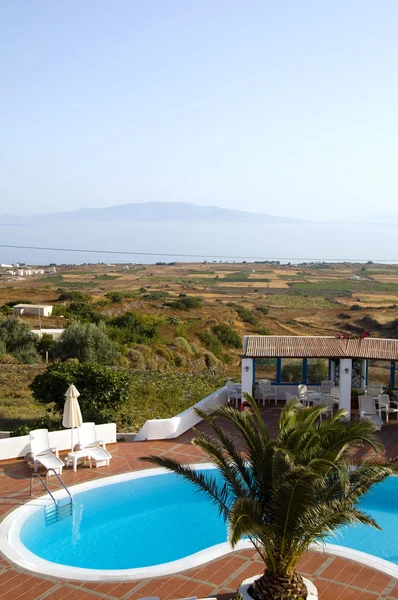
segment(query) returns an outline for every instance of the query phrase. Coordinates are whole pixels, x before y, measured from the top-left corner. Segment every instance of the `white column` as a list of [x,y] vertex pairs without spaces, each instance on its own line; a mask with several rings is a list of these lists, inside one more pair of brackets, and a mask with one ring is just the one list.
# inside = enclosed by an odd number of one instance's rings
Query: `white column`
[[253,358],[242,358],[242,395],[246,392],[252,395],[253,385]]
[[352,376],[352,359],[341,359],[340,362],[339,385],[340,390],[339,409],[346,409],[348,413],[347,417],[349,421],[351,414],[351,398]]

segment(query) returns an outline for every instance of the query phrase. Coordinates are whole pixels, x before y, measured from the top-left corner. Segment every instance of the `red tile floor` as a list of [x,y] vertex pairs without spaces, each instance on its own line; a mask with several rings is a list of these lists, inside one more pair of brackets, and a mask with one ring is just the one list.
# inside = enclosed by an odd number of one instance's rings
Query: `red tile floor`
[[[39,577],[12,565],[0,554],[0,599],[9,600],[75,600],[122,599],[136,600],[150,596],[156,596],[163,600],[170,600],[195,596],[200,597],[215,596],[220,600],[229,600],[233,597],[241,581],[262,571],[262,564],[256,557],[255,551],[236,552],[206,564],[201,567],[166,577],[127,582],[92,583],[67,581],[49,577]],[[299,571],[313,580],[318,589],[320,600],[398,600],[398,580],[355,562],[320,553],[309,552],[300,560]],[[113,456],[110,468],[91,469],[80,466],[77,473],[65,468],[63,479],[68,486],[83,481],[149,467],[140,457],[150,454],[166,454],[187,462],[200,462],[204,460],[200,451],[190,444],[193,433],[188,432],[176,440],[164,442],[119,443],[109,447]],[[20,460],[0,462],[0,519],[17,506],[29,500],[29,481],[31,469]],[[390,457],[398,455],[398,427],[395,421],[384,427],[380,435],[386,447],[386,454]],[[263,417],[272,430],[278,416],[279,408],[266,408]]]

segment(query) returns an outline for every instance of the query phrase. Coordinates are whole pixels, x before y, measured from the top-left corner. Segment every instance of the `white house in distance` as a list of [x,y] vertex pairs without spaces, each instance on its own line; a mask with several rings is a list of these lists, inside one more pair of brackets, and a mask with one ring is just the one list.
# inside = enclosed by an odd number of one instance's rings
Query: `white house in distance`
[[51,316],[53,309],[53,305],[45,305],[23,304],[17,304],[12,307],[13,313],[18,316],[25,315],[34,315],[43,317],[47,317]]
[[43,329],[32,329],[31,332],[32,333],[37,336],[41,338],[44,334],[52,336],[54,340],[55,340],[59,339],[65,330],[65,329],[61,328],[55,329],[56,328],[49,329],[45,329],[41,328]]

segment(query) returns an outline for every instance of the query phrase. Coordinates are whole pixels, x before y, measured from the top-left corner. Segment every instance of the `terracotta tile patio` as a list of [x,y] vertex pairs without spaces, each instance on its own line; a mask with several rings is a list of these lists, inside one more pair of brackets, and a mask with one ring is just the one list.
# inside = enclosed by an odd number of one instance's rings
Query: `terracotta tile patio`
[[[233,598],[239,584],[244,579],[262,571],[262,563],[257,559],[254,550],[233,553],[194,569],[170,576],[137,581],[100,583],[67,581],[49,577],[39,577],[12,565],[0,554],[0,599],[9,600],[90,600],[107,599],[137,600],[150,596],[156,596],[163,600],[170,600],[195,596],[200,597],[215,596],[220,600],[229,600]],[[320,600],[398,600],[398,580],[355,562],[325,554],[309,552],[300,560],[299,571],[313,580],[318,588]],[[110,447],[113,457],[110,468],[92,469],[80,467],[77,474],[66,468],[63,478],[67,485],[129,471],[151,467],[140,458],[149,454],[166,454],[187,462],[202,462],[204,458],[200,451],[190,444],[193,432],[189,432],[176,440],[161,442],[120,443]],[[29,500],[29,480],[32,470],[20,460],[0,462],[0,518],[21,504]],[[390,457],[398,455],[398,424],[394,421],[383,428],[380,436],[386,446],[386,454]],[[280,411],[276,408],[265,408],[264,419],[272,429]]]

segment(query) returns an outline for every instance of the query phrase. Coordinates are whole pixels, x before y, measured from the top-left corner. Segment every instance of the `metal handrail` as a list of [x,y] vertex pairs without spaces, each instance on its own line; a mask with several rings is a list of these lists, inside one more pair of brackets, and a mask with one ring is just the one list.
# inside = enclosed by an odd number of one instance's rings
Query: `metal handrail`
[[[55,470],[54,468],[49,468],[46,473],[46,482],[48,482],[48,480],[49,472],[52,471],[55,475],[60,483],[67,493],[69,495],[71,503],[73,503],[73,499],[70,492],[59,475]],[[47,484],[46,487],[47,489]]]
[[34,472],[31,477],[30,482],[30,496],[32,496],[33,481],[34,477],[37,477],[41,482],[52,499],[56,508],[57,505],[56,500],[51,492],[48,487],[47,484],[39,473]]

